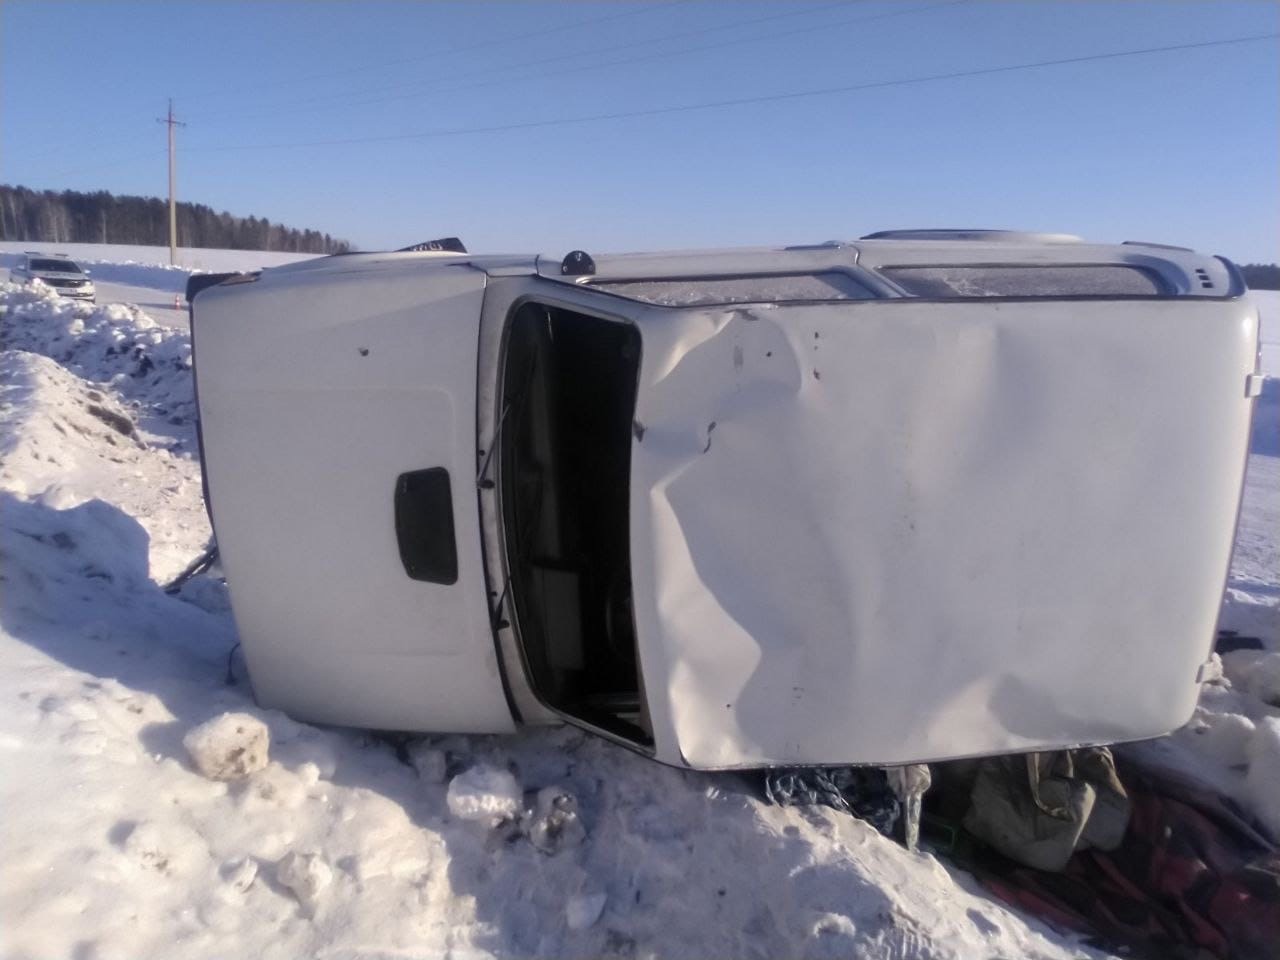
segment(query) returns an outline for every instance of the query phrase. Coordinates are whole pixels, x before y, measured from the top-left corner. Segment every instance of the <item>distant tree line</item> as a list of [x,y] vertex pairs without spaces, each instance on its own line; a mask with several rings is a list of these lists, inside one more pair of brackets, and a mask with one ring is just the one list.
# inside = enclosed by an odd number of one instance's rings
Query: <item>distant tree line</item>
[[1240,265],[1241,271],[1248,286],[1253,289],[1266,290],[1280,290],[1280,265],[1274,264],[1251,264]]
[[[168,201],[159,198],[115,195],[108,192],[38,191],[19,186],[0,185],[0,239],[41,243],[103,243],[158,246],[168,245]],[[255,216],[240,217],[199,204],[179,202],[176,210],[178,245],[185,247],[279,251],[323,254],[349,252],[350,243],[315,230],[290,228]]]

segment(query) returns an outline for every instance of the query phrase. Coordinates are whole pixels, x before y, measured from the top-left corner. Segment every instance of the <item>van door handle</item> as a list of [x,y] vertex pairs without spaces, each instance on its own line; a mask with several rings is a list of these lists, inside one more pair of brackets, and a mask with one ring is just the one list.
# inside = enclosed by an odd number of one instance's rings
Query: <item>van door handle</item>
[[414,580],[448,585],[456,582],[458,577],[456,541],[450,478],[447,468],[436,467],[399,474],[395,485],[394,500],[394,516],[396,536],[401,560],[407,575]]

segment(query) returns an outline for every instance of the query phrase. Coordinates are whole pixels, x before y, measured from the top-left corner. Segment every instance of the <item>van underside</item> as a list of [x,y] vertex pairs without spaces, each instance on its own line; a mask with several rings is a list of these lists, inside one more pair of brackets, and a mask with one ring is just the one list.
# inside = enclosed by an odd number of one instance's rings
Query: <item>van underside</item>
[[516,626],[527,673],[536,695],[553,710],[635,744],[648,745],[653,741],[639,681],[630,574],[629,501],[632,427],[640,360],[640,336],[634,326],[531,301],[515,309],[507,331],[502,382],[499,466],[502,522]]

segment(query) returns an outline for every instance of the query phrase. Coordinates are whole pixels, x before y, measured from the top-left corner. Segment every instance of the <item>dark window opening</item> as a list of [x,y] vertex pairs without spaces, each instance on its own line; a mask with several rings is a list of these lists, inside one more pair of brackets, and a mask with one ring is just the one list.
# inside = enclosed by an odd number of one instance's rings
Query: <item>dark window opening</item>
[[29,269],[32,270],[53,272],[82,273],[80,267],[72,261],[47,259],[34,259],[29,262]]
[[638,672],[629,559],[629,491],[632,427],[640,357],[640,336],[633,326],[531,302],[517,309],[508,329],[502,388],[504,417],[499,450],[501,509],[511,580],[509,587],[530,682],[538,696],[554,710],[636,743],[651,745],[652,739]]
[[933,299],[998,297],[1017,298],[1090,296],[1104,297],[1127,296],[1160,296],[1168,292],[1155,274],[1141,267],[1102,264],[1098,265],[948,265],[883,267],[880,272],[912,296]]

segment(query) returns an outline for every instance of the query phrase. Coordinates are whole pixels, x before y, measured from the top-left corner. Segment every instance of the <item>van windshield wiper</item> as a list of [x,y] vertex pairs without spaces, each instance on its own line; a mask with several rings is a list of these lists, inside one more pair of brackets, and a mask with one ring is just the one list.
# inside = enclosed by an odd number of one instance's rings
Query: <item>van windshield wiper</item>
[[500,444],[504,427],[510,412],[517,402],[522,401],[527,393],[536,368],[536,357],[531,359],[528,373],[524,379],[524,386],[519,395],[505,402],[489,447],[485,454],[476,478],[477,486],[481,489],[492,489],[495,482],[487,477],[488,469],[496,451]]
[[510,399],[504,406],[489,447],[485,454],[476,478],[477,486],[481,489],[493,489],[494,481],[486,477],[487,473],[494,454],[501,441],[502,431],[510,411],[514,405],[515,401]]

